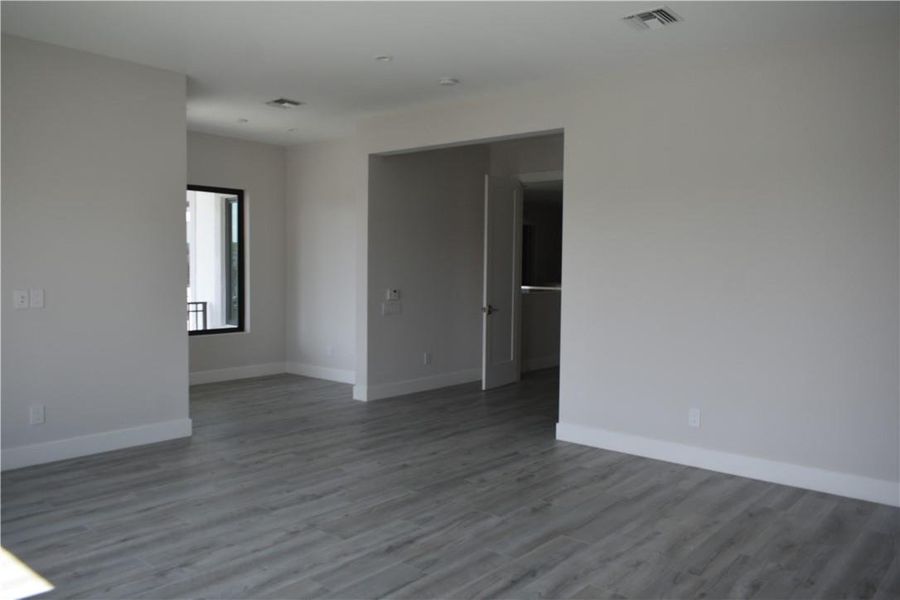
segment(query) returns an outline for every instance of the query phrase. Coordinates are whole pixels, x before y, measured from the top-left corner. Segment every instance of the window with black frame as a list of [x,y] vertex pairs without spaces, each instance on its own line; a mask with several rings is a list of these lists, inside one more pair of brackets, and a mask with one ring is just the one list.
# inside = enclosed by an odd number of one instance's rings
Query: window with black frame
[[187,253],[188,263],[187,302],[187,330],[192,335],[235,332],[244,330],[244,194],[242,190],[192,185],[187,188],[186,207]]

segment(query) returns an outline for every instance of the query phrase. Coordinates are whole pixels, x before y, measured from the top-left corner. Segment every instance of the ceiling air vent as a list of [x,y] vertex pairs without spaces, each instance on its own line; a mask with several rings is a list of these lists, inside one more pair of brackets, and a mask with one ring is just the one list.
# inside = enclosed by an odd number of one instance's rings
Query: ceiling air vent
[[303,104],[302,102],[286,98],[280,98],[272,100],[265,103],[269,106],[285,109],[293,108],[301,106]]
[[636,14],[625,17],[625,21],[637,29],[643,30],[650,29],[658,29],[671,24],[684,20],[666,7],[662,7],[657,9]]

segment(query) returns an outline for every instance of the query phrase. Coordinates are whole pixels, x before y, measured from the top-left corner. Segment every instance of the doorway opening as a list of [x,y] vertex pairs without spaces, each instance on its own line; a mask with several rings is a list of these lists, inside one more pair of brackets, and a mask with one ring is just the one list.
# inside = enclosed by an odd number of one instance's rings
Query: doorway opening
[[518,381],[524,372],[558,368],[559,364],[561,301],[563,174],[561,170],[518,174],[511,178],[488,177],[485,188],[485,210],[483,354],[482,389],[490,389]]
[[[563,177],[564,134],[558,130],[495,140],[369,155],[367,267],[366,380],[354,387],[354,397],[367,401],[477,381],[484,390],[520,381],[523,370],[554,367],[559,361],[559,266],[549,272],[541,265],[553,261],[545,256],[546,219],[554,221],[557,264],[560,256],[560,183]],[[521,285],[535,287],[534,276],[558,288],[540,297]],[[554,216],[542,216],[539,205],[555,193],[557,198]],[[548,317],[536,303],[556,300],[555,314]],[[550,336],[550,350],[536,341]],[[528,202],[528,230],[524,229],[526,195]]]
[[523,196],[522,251],[522,371],[526,372],[559,367],[562,278],[561,274],[562,251],[563,183],[560,179],[525,184]]

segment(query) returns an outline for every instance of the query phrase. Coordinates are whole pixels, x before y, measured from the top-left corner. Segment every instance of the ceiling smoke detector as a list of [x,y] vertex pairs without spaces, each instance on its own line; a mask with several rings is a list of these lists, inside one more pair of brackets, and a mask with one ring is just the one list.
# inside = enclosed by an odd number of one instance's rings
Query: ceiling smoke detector
[[667,7],[662,7],[654,10],[639,13],[625,17],[624,20],[636,29],[642,30],[655,29],[659,29],[663,27],[684,20]]
[[266,102],[266,105],[278,108],[285,109],[295,108],[305,104],[302,102],[286,98],[278,98],[273,100]]

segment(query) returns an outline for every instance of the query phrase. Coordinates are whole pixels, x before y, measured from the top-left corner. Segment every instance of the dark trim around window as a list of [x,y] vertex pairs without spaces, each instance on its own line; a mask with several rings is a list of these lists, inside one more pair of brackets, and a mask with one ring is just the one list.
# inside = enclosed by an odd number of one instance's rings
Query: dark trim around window
[[[238,225],[237,229],[238,251],[238,317],[236,326],[224,328],[188,331],[189,336],[211,335],[244,332],[246,319],[245,302],[246,291],[245,284],[245,223],[244,190],[211,186],[187,185],[187,191],[194,191],[216,193],[226,195],[234,195],[237,199],[237,211]],[[226,277],[226,286],[231,281],[230,277]]]

